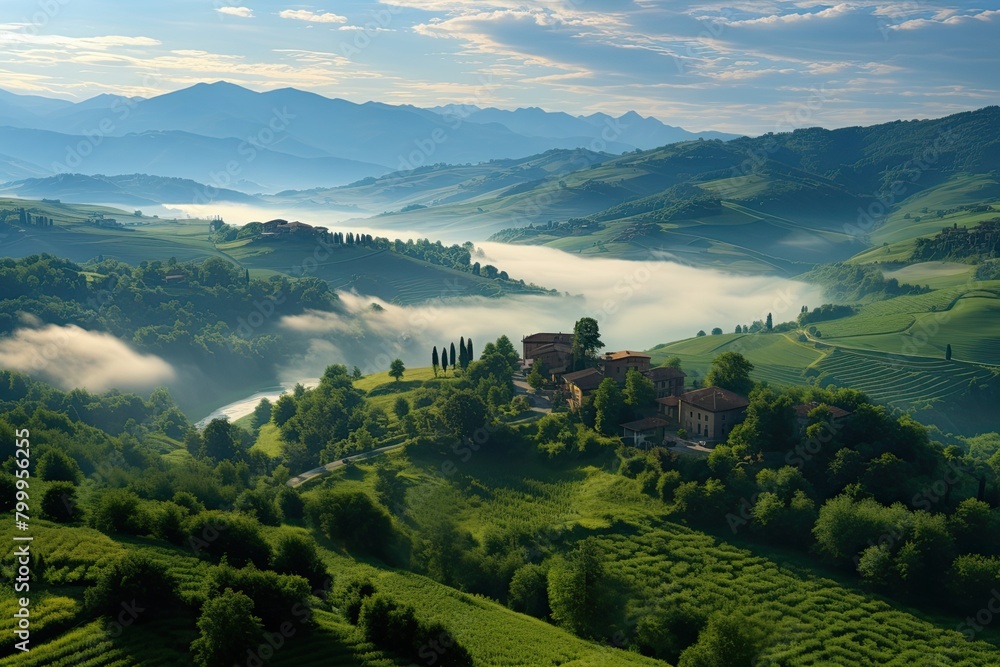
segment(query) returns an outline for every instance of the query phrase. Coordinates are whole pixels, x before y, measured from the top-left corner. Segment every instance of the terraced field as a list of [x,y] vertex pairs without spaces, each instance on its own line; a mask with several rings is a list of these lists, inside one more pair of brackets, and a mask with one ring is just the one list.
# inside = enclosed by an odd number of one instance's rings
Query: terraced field
[[989,371],[979,366],[952,361],[895,356],[890,354],[834,349],[812,367],[820,373],[816,381],[823,386],[831,384],[841,387],[850,387],[860,389],[879,402],[903,408],[924,405],[961,395],[968,387],[971,380],[984,383],[994,377]]

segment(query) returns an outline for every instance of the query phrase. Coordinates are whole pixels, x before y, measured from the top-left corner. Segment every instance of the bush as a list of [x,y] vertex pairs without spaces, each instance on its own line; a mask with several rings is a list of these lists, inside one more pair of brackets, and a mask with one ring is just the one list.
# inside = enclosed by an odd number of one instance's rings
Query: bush
[[101,494],[97,502],[90,521],[92,526],[106,534],[114,534],[118,533],[138,535],[145,534],[148,529],[147,523],[139,511],[140,499],[136,494],[124,489],[108,489]]
[[167,501],[159,504],[152,520],[152,531],[157,538],[177,545],[182,545],[187,535],[184,526],[187,515],[186,509],[175,503]]
[[219,511],[207,511],[190,518],[187,523],[188,542],[192,549],[200,555],[205,555],[217,561],[226,556],[229,563],[237,567],[243,567],[251,562],[259,568],[268,568],[271,556],[271,549],[260,533],[260,525],[254,520],[240,515]]
[[123,611],[134,610],[134,622],[139,623],[165,616],[179,605],[175,582],[163,566],[142,553],[128,552],[100,571],[93,586],[87,589],[84,596],[85,606],[91,615],[118,617]]
[[307,604],[311,589],[308,582],[303,577],[281,574],[267,570],[260,570],[251,565],[244,568],[236,568],[224,564],[214,568],[207,578],[205,589],[207,599],[212,599],[228,589],[246,594],[253,602],[253,611],[261,620],[265,628],[273,630],[292,618],[308,614]]
[[259,488],[257,489],[244,491],[235,499],[234,506],[235,510],[251,516],[264,525],[279,526],[282,518],[278,510],[276,502],[276,492],[268,488]]
[[260,619],[252,614],[254,602],[243,593],[227,590],[218,597],[208,600],[204,605],[198,621],[198,627],[201,634],[191,645],[191,651],[195,664],[201,667],[213,667],[237,663],[245,657],[247,650],[259,641],[264,630]]
[[314,588],[327,587],[329,577],[326,568],[318,554],[315,541],[309,537],[298,535],[285,535],[280,539],[272,559],[272,570],[284,574],[301,576],[307,580]]
[[68,523],[77,521],[81,519],[82,513],[78,505],[76,495],[76,487],[70,482],[54,482],[49,484],[43,495],[41,505],[41,513],[43,517],[59,523]]
[[385,594],[377,593],[364,600],[361,607],[358,624],[366,640],[411,660],[447,667],[470,667],[473,663],[466,649],[457,643],[444,626],[438,623],[425,624],[418,620],[412,607],[399,605]]
[[388,554],[394,535],[391,518],[384,508],[378,505],[365,493],[358,491],[330,491],[321,495],[307,504],[307,514],[313,526],[320,530],[328,538],[342,543],[350,550],[385,558]]
[[547,589],[547,572],[544,567],[534,564],[528,564],[521,567],[514,572],[509,588],[508,606],[513,610],[539,618],[545,618],[550,612]]
[[36,477],[46,481],[62,481],[77,484],[82,476],[78,462],[59,449],[50,449],[39,457],[36,467]]
[[297,521],[303,519],[304,515],[304,502],[297,491],[283,484],[277,493],[276,500],[277,507],[284,519],[292,521]]
[[375,594],[376,589],[369,579],[355,579],[350,582],[341,593],[338,599],[338,605],[341,611],[349,622],[358,625],[362,605],[365,600]]

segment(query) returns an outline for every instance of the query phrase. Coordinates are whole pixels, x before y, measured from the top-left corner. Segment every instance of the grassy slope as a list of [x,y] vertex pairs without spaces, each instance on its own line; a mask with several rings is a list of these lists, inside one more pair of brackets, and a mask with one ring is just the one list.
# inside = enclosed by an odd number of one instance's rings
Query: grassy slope
[[[443,484],[436,471],[441,462],[432,456],[411,454],[414,465],[403,470],[412,483],[408,498],[412,520],[417,522],[441,509],[479,540],[486,535],[522,530],[539,535],[542,544],[564,547],[586,536],[594,536],[605,553],[609,574],[619,581],[618,589],[634,603],[633,622],[653,609],[666,610],[685,597],[707,610],[718,609],[734,599],[747,607],[757,621],[773,630],[762,664],[806,665],[832,664],[897,665],[926,664],[930,656],[948,657],[951,665],[975,666],[995,663],[1000,653],[987,642],[969,643],[953,629],[958,620],[928,617],[900,610],[839,580],[839,575],[821,570],[816,562],[804,558],[792,567],[784,557],[781,564],[670,521],[669,507],[642,494],[635,482],[594,467],[559,471],[540,461],[472,459],[461,465],[453,485]],[[488,646],[497,657],[482,664],[520,665],[553,663],[516,653],[529,640],[507,641],[514,627],[479,626],[469,618],[475,607],[493,605],[434,587],[417,574],[381,570],[340,557],[330,562],[346,574],[375,576],[382,588],[413,605],[425,604],[430,592],[437,592],[433,605],[436,618],[468,635],[471,645]],[[371,488],[371,467],[361,466],[349,473],[341,471],[324,483],[337,487]],[[980,636],[996,642],[995,631]],[[515,632],[534,632],[532,624]]]

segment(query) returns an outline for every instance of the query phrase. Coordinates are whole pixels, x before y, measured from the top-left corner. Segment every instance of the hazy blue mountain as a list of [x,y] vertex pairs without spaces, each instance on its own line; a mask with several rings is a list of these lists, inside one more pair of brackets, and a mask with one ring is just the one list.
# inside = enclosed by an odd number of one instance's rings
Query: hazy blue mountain
[[[56,100],[50,109],[25,114],[25,105],[37,104],[37,100],[17,101],[24,96],[5,94],[14,100],[6,106],[0,104],[0,123],[67,134],[122,136],[153,131],[181,131],[208,137],[250,139],[272,151],[308,158],[335,157],[378,164],[396,171],[438,163],[463,164],[497,159],[520,158],[555,149],[595,148],[618,153],[700,136],[635,114],[623,116],[627,123],[598,114],[584,118],[527,108],[512,112],[493,109],[474,110],[471,116],[449,114],[407,105],[396,106],[377,102],[356,103],[290,88],[258,93],[228,82],[204,83],[148,99],[100,95],[75,105]],[[603,145],[595,145],[593,140],[604,132],[609,121],[617,129]]]
[[69,172],[91,175],[113,173],[143,173],[190,179],[222,188],[238,187],[244,191],[258,189],[242,184],[249,182],[268,192],[298,187],[315,187],[349,183],[360,176],[385,174],[387,169],[378,165],[330,157],[306,158],[255,146],[241,139],[221,139],[174,131],[154,131],[120,137],[93,135],[89,138],[46,131],[0,127],[0,145],[10,157],[45,166],[49,174]]
[[447,105],[432,109],[448,118],[460,118],[472,123],[498,123],[517,133],[527,136],[553,138],[585,138],[589,143],[598,138],[613,138],[607,145],[606,151],[620,153],[624,150],[649,149],[673,143],[701,138],[728,140],[736,138],[740,135],[717,132],[693,132],[665,124],[653,117],[644,117],[633,111],[616,118],[608,114],[598,113],[587,116],[575,116],[562,112],[548,112],[536,107],[520,108],[512,111],[493,108],[482,108],[458,105]]
[[240,203],[259,203],[258,198],[234,190],[218,188],[207,192],[204,185],[193,180],[136,174],[111,176],[64,173],[44,178],[25,179],[0,185],[0,193],[31,199],[47,198],[76,203],[100,203],[139,206],[155,204],[187,204],[201,202],[208,195],[212,201],[222,201]]

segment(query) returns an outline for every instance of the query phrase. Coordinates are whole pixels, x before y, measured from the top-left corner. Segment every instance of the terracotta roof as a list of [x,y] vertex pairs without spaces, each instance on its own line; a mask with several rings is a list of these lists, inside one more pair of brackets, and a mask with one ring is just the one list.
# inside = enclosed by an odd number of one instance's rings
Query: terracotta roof
[[668,396],[664,397],[656,399],[655,398],[656,402],[668,406],[677,406],[679,403],[679,398],[676,396]]
[[[807,418],[809,412],[822,405],[816,401],[808,403],[795,405],[793,409],[798,417],[803,419]],[[840,419],[852,413],[836,406],[823,404],[827,408],[830,410],[833,419]]]
[[596,389],[604,378],[604,376],[599,370],[592,368],[587,369],[564,375],[563,380],[568,383],[572,383],[580,389],[584,391]]
[[746,407],[750,403],[746,398],[723,388],[712,386],[687,392],[679,397],[681,402],[688,403],[701,409],[713,412],[727,411]]
[[617,360],[631,358],[644,358],[648,359],[652,357],[640,352],[626,350],[608,353],[603,356],[607,360]]
[[624,429],[639,432],[668,426],[672,423],[659,417],[648,417],[646,418],[621,424],[619,425]]
[[686,373],[677,368],[666,366],[668,367],[661,367],[653,368],[643,373],[653,381],[662,381],[666,380],[686,377]]
[[533,343],[562,343],[567,342],[572,343],[573,337],[573,333],[537,333],[522,338],[522,342]]

